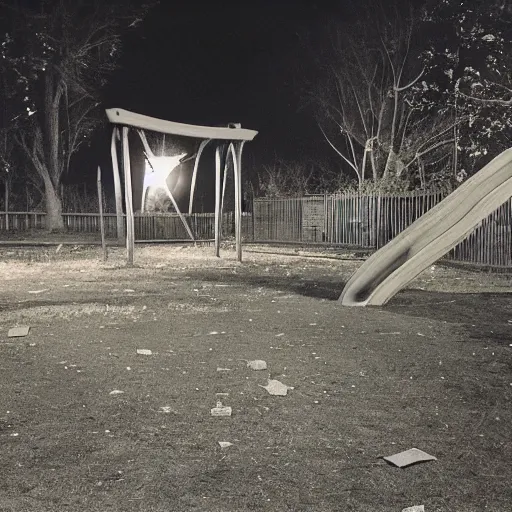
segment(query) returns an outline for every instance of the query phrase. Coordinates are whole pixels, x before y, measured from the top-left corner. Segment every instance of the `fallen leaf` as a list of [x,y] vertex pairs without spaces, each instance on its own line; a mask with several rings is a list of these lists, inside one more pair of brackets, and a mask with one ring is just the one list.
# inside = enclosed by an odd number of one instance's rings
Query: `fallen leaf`
[[289,389],[295,389],[286,385],[277,380],[268,379],[267,386],[258,385],[266,390],[269,394],[277,396],[286,396]]

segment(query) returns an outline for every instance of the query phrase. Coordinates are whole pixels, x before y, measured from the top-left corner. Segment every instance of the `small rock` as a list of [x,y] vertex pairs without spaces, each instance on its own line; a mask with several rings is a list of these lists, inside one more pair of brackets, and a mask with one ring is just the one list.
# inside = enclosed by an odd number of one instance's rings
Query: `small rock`
[[219,441],[218,444],[219,444],[221,448],[226,448],[233,445],[233,443],[223,441]]
[[115,389],[115,390],[112,391],[108,394],[113,395],[117,395],[122,394],[125,392],[120,390]]
[[252,361],[248,361],[247,363],[247,367],[253,370],[266,370],[267,368],[267,363],[263,360],[254,360]]
[[137,349],[137,351],[136,351],[138,355],[152,355],[152,351],[148,349]]

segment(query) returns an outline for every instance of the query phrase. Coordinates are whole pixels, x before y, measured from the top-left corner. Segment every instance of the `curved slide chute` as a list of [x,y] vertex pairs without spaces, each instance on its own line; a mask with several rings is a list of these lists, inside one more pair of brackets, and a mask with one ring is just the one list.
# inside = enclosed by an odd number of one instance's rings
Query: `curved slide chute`
[[383,305],[424,270],[443,256],[464,239],[488,216],[512,196],[512,148],[503,152],[438,204],[422,216],[387,244],[368,258],[352,276],[346,285],[339,299],[342,305],[349,306]]

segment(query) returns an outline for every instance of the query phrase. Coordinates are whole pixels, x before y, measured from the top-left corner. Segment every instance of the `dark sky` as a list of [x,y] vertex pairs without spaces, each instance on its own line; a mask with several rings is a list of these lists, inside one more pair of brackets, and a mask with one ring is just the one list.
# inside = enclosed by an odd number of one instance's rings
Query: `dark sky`
[[306,31],[322,30],[322,19],[334,15],[344,17],[350,14],[347,0],[320,0],[316,2],[305,0],[266,0],[170,1],[162,0],[161,5],[152,12],[141,29],[127,39],[121,65],[107,93],[107,106],[123,108],[147,115],[180,122],[209,125],[239,122],[245,127],[260,131],[257,139],[246,146],[243,166],[247,169],[274,160],[274,156],[297,160],[307,156],[329,152],[309,114],[298,109],[301,83],[301,72],[305,57],[298,36]]

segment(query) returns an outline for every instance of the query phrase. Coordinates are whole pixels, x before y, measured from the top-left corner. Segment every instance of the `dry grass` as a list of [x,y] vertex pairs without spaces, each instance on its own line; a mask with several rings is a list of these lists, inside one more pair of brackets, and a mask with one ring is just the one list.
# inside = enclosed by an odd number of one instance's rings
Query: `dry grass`
[[[100,261],[100,248],[86,250],[80,259],[60,255],[46,263],[4,261],[0,266],[3,278],[0,292],[0,406],[0,510],[5,511],[246,511],[396,511],[415,504],[425,504],[426,511],[503,512],[510,508],[512,363],[512,312],[508,278],[439,267],[427,271],[385,308],[341,308],[335,301],[345,281],[361,262],[324,259],[311,252],[295,256],[246,252],[244,264],[237,263],[233,252],[225,249],[221,261],[212,256],[213,247],[136,247],[136,268],[124,267],[124,250],[112,249],[108,263]],[[435,455],[439,461],[398,470],[379,458],[414,446]],[[218,392],[230,393],[224,401],[234,409],[232,418],[212,418],[209,413]],[[271,397],[262,387],[270,376],[294,387],[286,397]],[[32,325],[28,338],[6,339],[7,328],[23,322]],[[244,360],[266,359],[269,372],[247,370]],[[136,348],[152,349],[152,356],[137,356]],[[222,450],[217,441],[231,441],[233,446]]]

